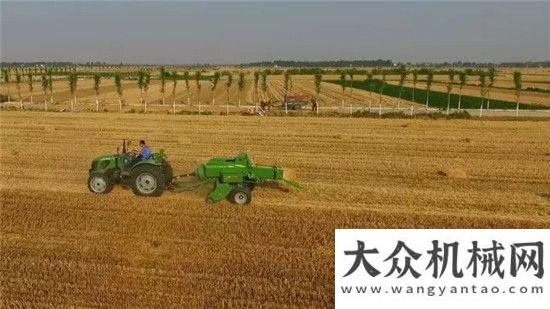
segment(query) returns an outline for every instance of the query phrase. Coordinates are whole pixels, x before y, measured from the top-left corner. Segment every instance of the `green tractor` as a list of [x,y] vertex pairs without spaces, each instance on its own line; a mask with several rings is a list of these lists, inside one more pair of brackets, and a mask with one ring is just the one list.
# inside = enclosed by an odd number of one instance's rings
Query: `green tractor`
[[171,167],[167,160],[163,150],[153,154],[151,158],[146,160],[140,160],[136,154],[126,149],[126,143],[124,140],[121,153],[118,148],[116,154],[97,157],[92,162],[89,170],[88,187],[90,191],[99,194],[106,194],[110,192],[115,184],[121,184],[132,188],[134,194],[142,196],[160,196],[166,188],[170,187],[173,177],[173,172]]

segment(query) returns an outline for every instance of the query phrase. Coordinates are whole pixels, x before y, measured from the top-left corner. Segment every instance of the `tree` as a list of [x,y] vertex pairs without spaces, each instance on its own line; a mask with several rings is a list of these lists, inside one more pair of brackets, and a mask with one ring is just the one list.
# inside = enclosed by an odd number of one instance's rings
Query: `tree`
[[352,100],[353,97],[354,81],[354,74],[353,69],[351,69],[349,74],[350,80],[350,96]]
[[269,98],[268,93],[268,87],[267,80],[268,74],[267,70],[263,70],[261,74],[261,86],[262,90],[267,97]]
[[27,79],[28,87],[30,95],[30,102],[32,105],[33,101],[33,88],[34,90],[33,83],[33,73],[29,71],[29,73],[27,75]]
[[167,73],[164,67],[165,66],[161,66],[159,70],[160,77],[159,75],[160,81],[160,91],[162,95],[162,105],[166,104],[165,103],[165,89],[166,79]]
[[321,90],[322,78],[322,74],[318,72],[316,74],[315,72],[314,78],[315,90],[317,95],[316,102],[317,100],[317,105],[315,109],[315,112],[318,113],[318,107],[319,109],[318,103]]
[[318,97],[321,91],[322,78],[322,74],[320,73],[315,73],[314,78],[315,90]]
[[[172,81],[172,93],[173,101],[172,99],[173,114],[175,114],[176,95],[176,91],[177,85],[178,76],[176,71],[172,71],[170,75],[170,77]],[[188,79],[188,76],[187,77]]]
[[140,89],[140,104],[143,104],[144,100],[143,99],[144,88],[145,82],[145,71],[142,69],[140,69],[137,73],[137,82],[138,86]]
[[467,76],[468,76],[465,71],[458,72],[460,84],[459,93],[458,107],[459,111],[461,109],[461,105],[462,91],[464,85],[466,85],[467,80]]
[[479,75],[479,81],[481,100],[480,109],[480,113],[479,115],[481,118],[483,106],[487,83],[486,85],[486,73],[484,72],[480,72]]
[[231,72],[227,72],[226,75],[227,75],[227,79],[225,84],[226,86],[227,101],[227,105],[229,104],[230,98],[230,87],[232,86],[233,80],[233,76]]
[[258,85],[260,74],[259,72],[255,71],[254,74],[254,97],[255,105],[257,106],[258,104],[257,99],[257,95]]
[[381,114],[382,97],[383,91],[386,85],[386,77],[388,73],[387,70],[381,70],[382,78],[382,82],[380,87],[379,104],[379,114]]
[[346,73],[344,72],[343,71],[340,75],[340,81],[342,89],[342,96],[341,107],[343,107],[345,102],[345,90],[347,86],[346,83]]
[[214,105],[215,101],[214,96],[214,91],[216,88],[219,81],[221,75],[219,71],[217,71],[213,74],[212,78],[211,83],[212,81],[211,92],[212,105]]
[[450,111],[450,107],[451,93],[453,86],[455,76],[455,72],[452,70],[450,70],[448,75],[449,79],[449,80],[447,84],[447,95],[448,99],[447,106],[447,115],[448,115]]
[[202,77],[201,71],[199,70],[198,69],[195,73],[196,84],[197,88],[198,99],[199,109],[199,113],[200,111],[200,99],[201,89],[201,85],[200,81]]
[[520,115],[519,114],[519,100],[522,88],[522,76],[521,72],[517,71],[516,70],[513,74],[514,90],[515,90],[516,98],[516,116]]
[[19,102],[21,110],[23,107],[21,92],[21,75],[20,73],[16,71],[15,76],[16,87],[18,94]]
[[148,91],[150,83],[150,74],[147,72],[145,72],[143,82],[143,88],[145,93],[144,110],[146,113],[147,109]]
[[413,82],[412,97],[412,101],[415,102],[415,91],[418,80],[418,72],[415,68],[412,72],[413,78]]
[[48,87],[50,94],[50,104],[53,105],[53,73],[51,69],[48,69],[46,73],[48,77]]
[[74,100],[71,101],[71,110],[74,110],[74,106],[76,103],[76,90],[78,78],[77,74],[75,72],[71,72],[70,74],[69,72],[68,79],[69,87],[70,91],[73,96]]
[[122,102],[123,90],[122,75],[118,72],[114,74],[114,81],[116,89],[119,99],[119,111],[122,111]]
[[428,69],[428,71],[426,75],[426,87],[427,91],[426,98],[426,108],[430,107],[429,106],[429,95],[432,83],[433,83],[433,78],[434,74],[432,70],[430,69]]
[[402,93],[403,86],[404,84],[408,73],[406,69],[404,67],[400,69],[400,73],[399,88],[399,96],[397,104],[397,109],[399,110]]
[[188,71],[184,71],[183,76],[183,77],[185,84],[187,95],[187,105],[190,105],[190,85],[189,83],[190,75]]
[[239,92],[239,98],[238,102],[239,108],[241,104],[242,92],[244,91],[246,82],[245,79],[245,73],[243,72],[239,72],[239,78],[237,83]]
[[494,67],[490,67],[488,70],[487,76],[489,80],[487,89],[486,93],[487,101],[487,109],[491,108],[490,107],[490,91],[493,86],[495,80],[496,74],[496,70]]
[[94,87],[95,95],[96,111],[100,110],[99,109],[99,96],[101,79],[101,75],[98,73],[94,73],[92,76]]
[[2,79],[7,88],[8,102],[9,103],[11,102],[10,85],[9,86],[10,80],[10,69],[3,69],[2,72]]
[[289,71],[288,70],[284,72],[284,86],[285,92],[284,97],[284,101],[286,101],[288,94],[288,92],[291,86],[292,81],[292,77]]
[[366,80],[369,84],[370,83],[373,81],[373,74],[372,69],[370,72],[369,70],[366,74],[367,77]]
[[381,111],[382,100],[383,92],[386,84],[385,79],[385,75],[383,75],[383,80],[379,81],[379,106]]
[[41,76],[41,84],[44,94],[44,110],[47,111],[47,92],[49,83],[47,75],[44,73],[42,73]]

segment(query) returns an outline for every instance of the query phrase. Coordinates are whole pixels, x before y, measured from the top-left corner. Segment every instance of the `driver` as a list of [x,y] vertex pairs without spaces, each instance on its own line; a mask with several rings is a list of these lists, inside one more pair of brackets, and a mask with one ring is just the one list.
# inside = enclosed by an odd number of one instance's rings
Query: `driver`
[[141,160],[147,160],[151,158],[152,156],[152,152],[150,148],[146,143],[144,140],[140,140],[139,144],[141,149],[140,150],[138,157]]

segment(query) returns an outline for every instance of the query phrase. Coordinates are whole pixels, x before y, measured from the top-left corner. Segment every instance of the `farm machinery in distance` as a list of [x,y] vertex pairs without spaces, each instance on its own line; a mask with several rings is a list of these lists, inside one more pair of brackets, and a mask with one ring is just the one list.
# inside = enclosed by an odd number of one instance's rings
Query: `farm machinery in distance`
[[282,109],[300,111],[308,106],[310,103],[312,99],[310,96],[306,95],[287,95],[287,97],[286,95],[282,101],[281,108]]
[[254,165],[247,153],[242,153],[233,158],[213,158],[197,167],[194,172],[174,177],[172,168],[163,150],[153,154],[151,158],[146,160],[140,160],[131,152],[126,152],[124,141],[122,153],[117,150],[117,154],[101,156],[94,159],[89,170],[88,187],[93,193],[102,194],[110,193],[116,183],[131,187],[134,194],[142,196],[160,196],[167,189],[177,192],[177,180],[186,177],[196,177],[201,183],[210,183],[215,186],[208,194],[205,202],[216,203],[226,198],[231,202],[237,204],[249,204],[252,199],[252,191],[258,184],[270,181],[277,181],[285,183],[297,188],[302,188],[299,183],[291,179],[285,178],[285,172],[282,168],[274,166],[262,166]]
[[301,111],[308,107],[309,104],[314,104],[316,101],[316,99],[310,96],[306,95],[285,95],[282,100],[274,100],[260,101],[260,107],[252,107],[247,111],[242,113],[245,115],[257,115],[264,116],[269,110],[274,109],[289,111]]

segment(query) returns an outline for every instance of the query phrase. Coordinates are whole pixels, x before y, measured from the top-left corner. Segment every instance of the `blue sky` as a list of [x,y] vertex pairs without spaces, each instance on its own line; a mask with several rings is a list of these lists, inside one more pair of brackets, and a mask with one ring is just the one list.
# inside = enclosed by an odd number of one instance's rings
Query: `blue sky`
[[408,62],[470,61],[491,62],[546,60],[550,59],[550,2],[311,2],[164,2],[160,1],[122,2],[109,1],[21,2],[2,1],[0,5],[0,56],[2,61],[99,61],[133,63],[236,63],[264,60],[289,59],[293,60],[386,59]]

